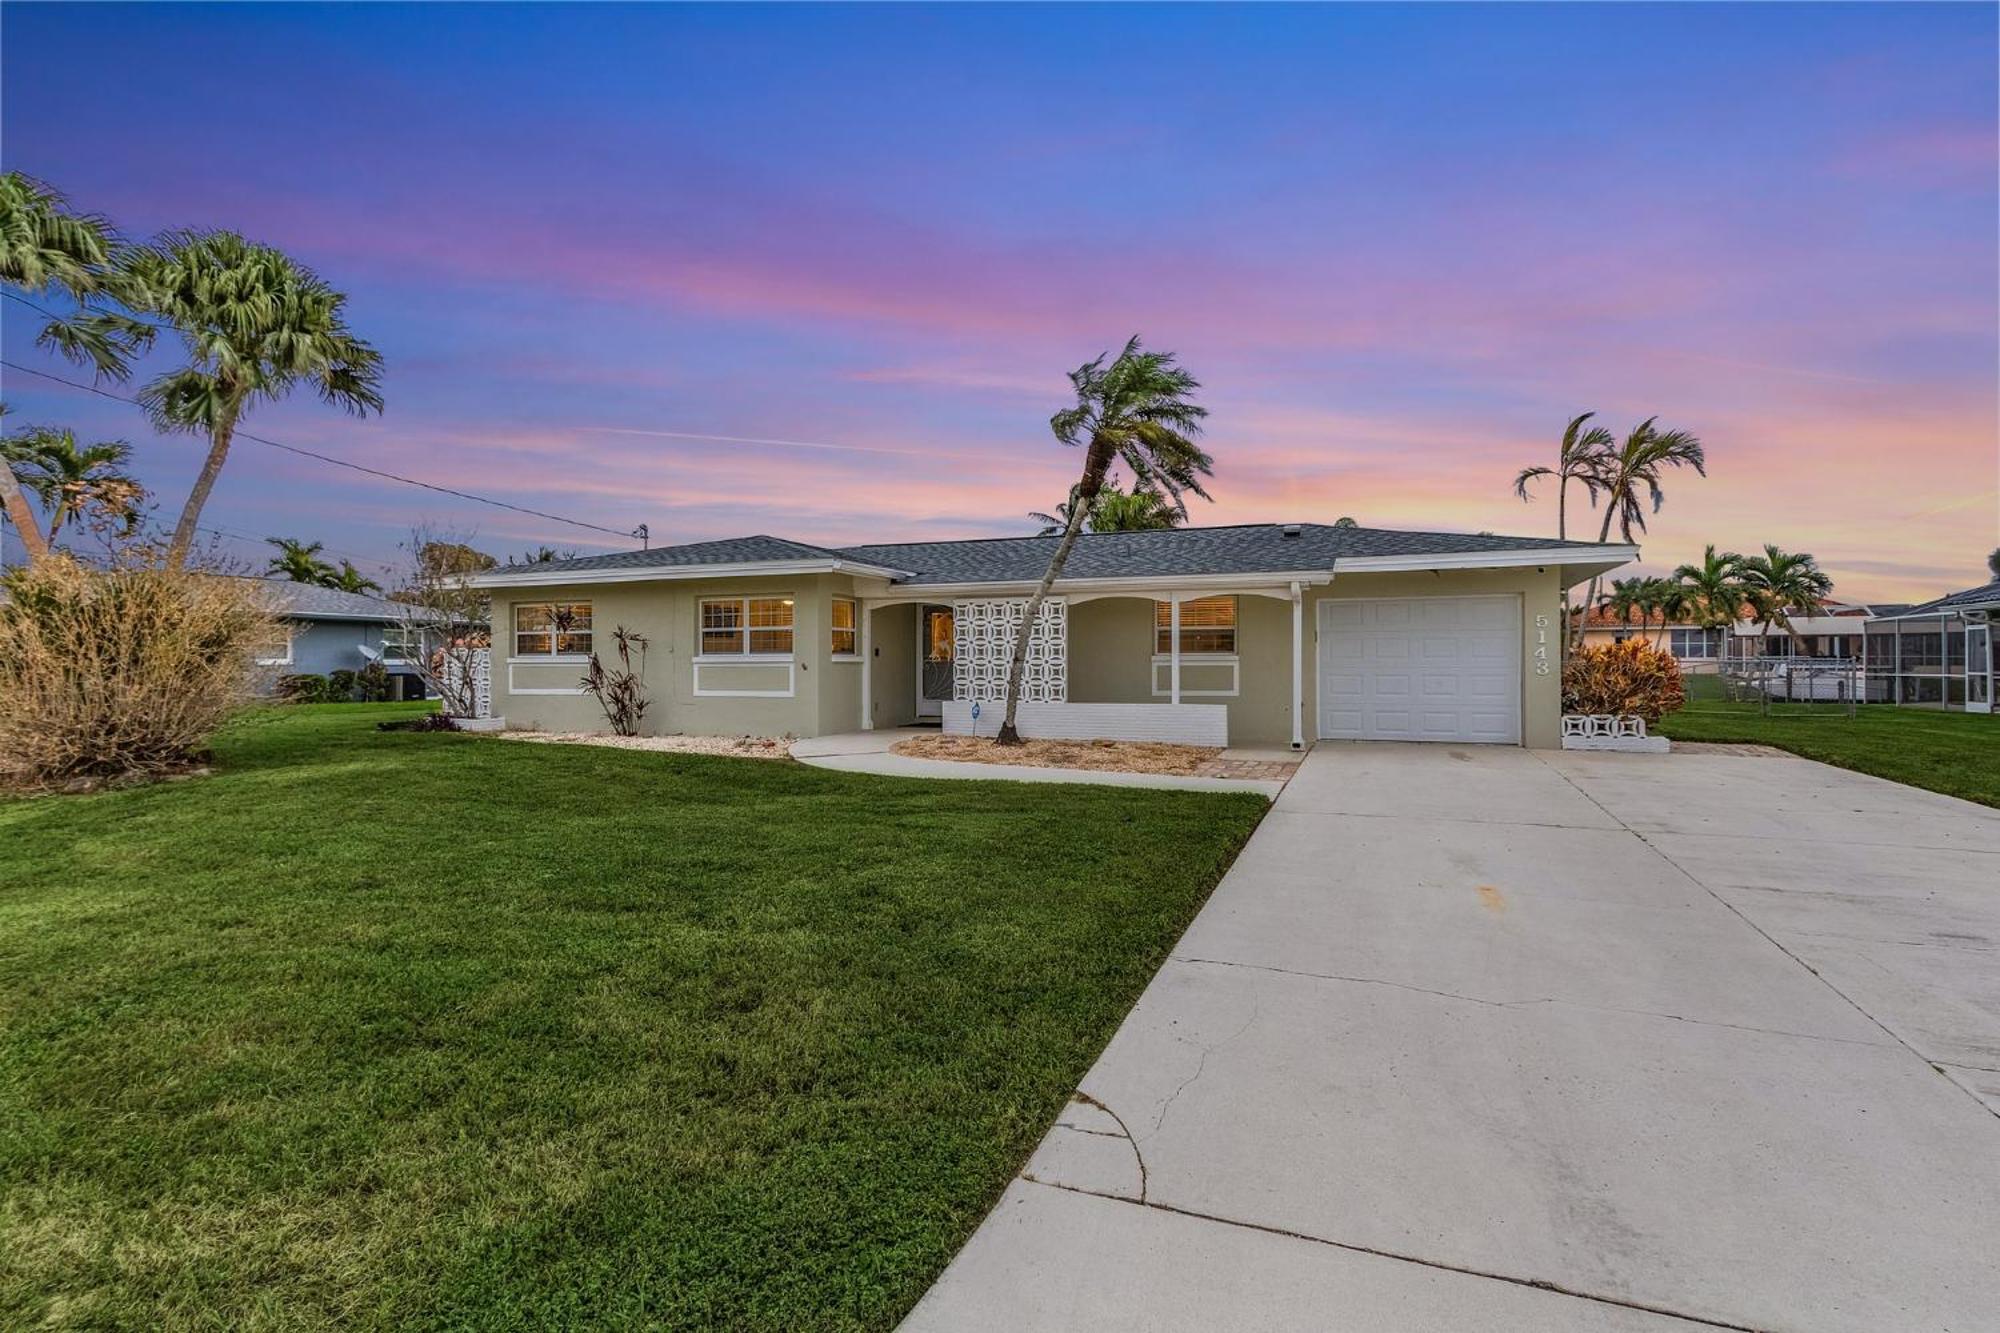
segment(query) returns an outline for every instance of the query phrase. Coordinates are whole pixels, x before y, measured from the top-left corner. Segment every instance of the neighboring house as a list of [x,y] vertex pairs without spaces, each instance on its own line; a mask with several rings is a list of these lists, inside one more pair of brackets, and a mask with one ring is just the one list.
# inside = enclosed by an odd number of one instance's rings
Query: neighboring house
[[1995,694],[1994,619],[2000,612],[2000,580],[1914,606],[1880,609],[1866,624],[1867,699],[1878,702],[1956,707],[1973,712],[1992,713]]
[[[1302,745],[1318,737],[1559,745],[1561,592],[1637,557],[1634,546],[1288,523],[1082,535],[1031,640],[1020,721],[1024,736],[1164,739],[1215,744]],[[492,712],[514,726],[600,730],[605,718],[579,682],[593,650],[607,662],[614,627],[646,636],[647,729],[663,733],[815,736],[934,720],[947,731],[991,734],[1000,721],[1014,628],[1059,539],[1032,537],[829,548],[760,535],[488,571],[472,581],[493,598]]]
[[340,669],[359,671],[372,661],[382,661],[398,691],[393,697],[424,698],[423,683],[415,671],[422,649],[410,621],[411,607],[386,599],[303,583],[265,579],[257,581],[289,631],[283,648],[259,660],[259,665],[275,669],[278,674],[327,674]]
[[1750,619],[1739,621],[1731,630],[1728,655],[1735,658],[1803,657],[1817,659],[1853,660],[1861,657],[1865,628],[1875,610],[1871,605],[1830,602],[1814,614],[1795,610],[1788,612],[1790,630],[1781,624],[1762,624]]
[[1643,639],[1655,648],[1671,652],[1678,660],[1683,671],[1712,671],[1728,646],[1729,630],[1709,629],[1687,624],[1664,624],[1658,617],[1618,616],[1602,605],[1586,616],[1578,638],[1582,647],[1597,647],[1636,638]]

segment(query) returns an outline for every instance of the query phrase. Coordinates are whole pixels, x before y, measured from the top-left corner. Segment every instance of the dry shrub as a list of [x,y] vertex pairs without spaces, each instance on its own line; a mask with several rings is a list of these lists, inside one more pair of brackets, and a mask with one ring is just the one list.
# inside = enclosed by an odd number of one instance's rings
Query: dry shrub
[[253,581],[148,567],[97,569],[54,555],[6,577],[0,608],[0,782],[31,788],[83,788],[111,781],[163,775],[196,764],[216,727],[252,697],[257,652],[282,641],[282,631],[258,600]]
[[1678,662],[1673,655],[1637,638],[1618,643],[1578,649],[1565,661],[1562,677],[1562,709],[1567,714],[1637,715],[1650,724],[1684,705],[1686,695]]

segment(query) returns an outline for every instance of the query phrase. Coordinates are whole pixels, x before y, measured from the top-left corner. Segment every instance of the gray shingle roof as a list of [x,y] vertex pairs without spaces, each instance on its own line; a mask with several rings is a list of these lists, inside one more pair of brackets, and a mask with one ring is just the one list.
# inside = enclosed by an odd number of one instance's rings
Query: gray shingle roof
[[275,580],[258,580],[274,612],[289,616],[307,619],[341,619],[383,621],[401,621],[411,612],[409,607],[382,598],[309,584]]
[[1904,608],[1891,614],[1879,611],[1875,617],[1879,620],[1910,619],[1951,614],[1964,610],[2000,607],[2000,579],[1981,586],[1959,591],[1928,602]]
[[528,566],[501,566],[489,572],[496,574],[513,574],[542,571],[562,573],[644,568],[668,568],[706,565],[844,558],[840,551],[761,534],[748,536],[547,562]]
[[[1296,524],[1297,536],[1286,536],[1286,525],[1260,524],[1081,535],[1065,568],[1066,579],[1284,572],[1331,569],[1340,558],[1468,553],[1488,550],[1557,549],[1587,545],[1545,538],[1418,532],[1311,524]],[[1012,582],[1036,579],[1044,572],[1060,538],[1026,537],[982,540],[876,545],[845,548],[843,554],[860,561],[916,571],[909,583]]]
[[[1494,551],[1595,549],[1596,544],[1535,537],[1408,531],[1310,524],[1258,524],[1080,535],[1068,563],[1065,576],[1074,579],[1290,572],[1332,569],[1340,559],[1461,554]],[[1032,581],[1044,573],[1059,538],[1029,537],[882,544],[829,548],[759,535],[561,561],[530,567],[555,582],[570,573],[809,559],[840,560],[910,572],[900,583],[915,585]],[[500,576],[525,572],[520,566],[492,571]]]

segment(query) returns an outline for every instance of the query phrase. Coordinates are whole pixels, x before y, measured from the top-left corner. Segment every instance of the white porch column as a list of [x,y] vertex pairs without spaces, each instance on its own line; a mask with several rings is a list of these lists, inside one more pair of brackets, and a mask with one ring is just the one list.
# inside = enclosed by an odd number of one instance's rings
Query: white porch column
[[1177,591],[1170,595],[1170,703],[1177,706],[1181,701],[1181,623],[1180,612],[1182,595]]
[[861,657],[860,687],[861,729],[873,730],[872,707],[872,603],[866,599],[857,600],[858,644]]
[[1295,750],[1303,749],[1303,661],[1302,594],[1300,584],[1294,581],[1290,586],[1292,645],[1291,717],[1292,721],[1291,748]]

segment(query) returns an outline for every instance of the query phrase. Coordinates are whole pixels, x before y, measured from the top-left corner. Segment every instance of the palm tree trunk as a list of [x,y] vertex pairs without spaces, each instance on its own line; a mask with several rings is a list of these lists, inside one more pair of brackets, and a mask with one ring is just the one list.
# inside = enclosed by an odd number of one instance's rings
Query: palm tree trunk
[[[1576,641],[1580,644],[1583,620],[1588,615],[1588,609],[1595,606],[1599,590],[1601,576],[1594,576],[1590,582],[1587,596],[1584,603],[1585,617],[1579,617]],[[1607,543],[1615,512],[1616,504],[1608,500],[1605,514],[1598,541],[1600,545]]]
[[64,492],[65,498],[59,501],[52,512],[46,546],[50,549],[55,548],[60,532],[68,517],[70,508],[66,492]]
[[216,422],[209,450],[183,509],[171,541],[167,557],[167,568],[174,571],[183,568],[196,534],[199,518],[228,455],[237,418],[237,407],[232,404],[224,409]]
[[1068,520],[1056,550],[1042,579],[1026,606],[1022,623],[1016,633],[1010,663],[1003,720],[995,741],[1002,745],[1018,745],[1022,741],[1015,724],[1028,647],[1039,611],[1065,566],[1082,526],[1088,503],[1073,502]]
[[48,554],[48,544],[43,538],[17,478],[5,460],[0,460],[0,503],[4,503],[7,518],[20,534],[30,565]]

